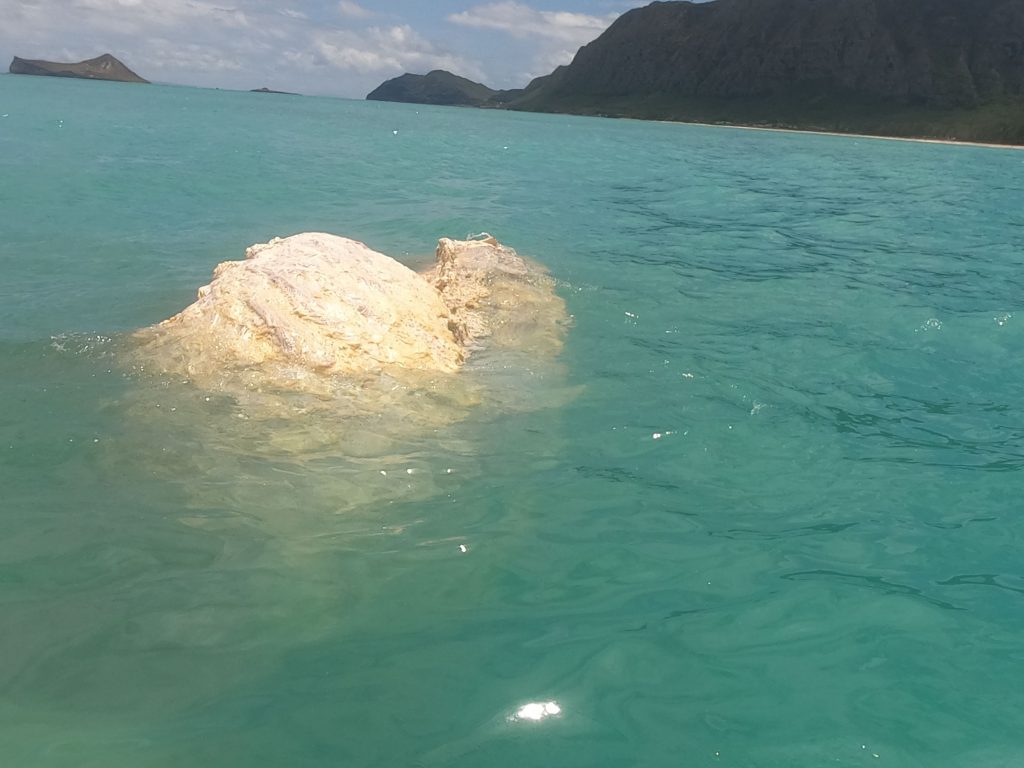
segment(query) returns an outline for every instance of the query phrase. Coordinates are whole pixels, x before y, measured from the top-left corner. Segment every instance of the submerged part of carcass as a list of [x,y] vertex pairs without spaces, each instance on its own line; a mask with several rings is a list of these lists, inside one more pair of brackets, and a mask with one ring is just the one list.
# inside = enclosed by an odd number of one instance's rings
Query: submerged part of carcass
[[221,263],[194,303],[169,319],[134,333],[128,353],[139,386],[125,408],[139,435],[164,435],[160,445],[144,437],[129,460],[153,464],[155,473],[184,484],[196,505],[243,508],[263,519],[281,506],[340,511],[385,500],[430,496],[439,490],[437,479],[453,467],[466,478],[490,422],[504,414],[555,406],[568,398],[564,372],[556,360],[568,325],[565,306],[546,270],[492,239],[439,242],[436,264],[422,275],[356,241],[323,233],[305,233],[248,248],[245,260]]

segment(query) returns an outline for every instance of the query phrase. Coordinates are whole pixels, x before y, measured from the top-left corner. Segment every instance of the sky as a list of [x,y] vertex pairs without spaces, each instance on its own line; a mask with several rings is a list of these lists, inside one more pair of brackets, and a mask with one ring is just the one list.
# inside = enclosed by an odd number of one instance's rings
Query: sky
[[495,88],[523,87],[531,79],[570,61],[578,48],[597,37],[620,14],[649,0],[501,0],[493,3],[468,0],[63,0],[0,0],[0,61],[5,65],[13,56],[73,62],[110,52],[141,76],[155,82],[237,89],[268,88],[311,94],[361,98],[386,79],[408,72],[422,74],[434,69],[445,69]]

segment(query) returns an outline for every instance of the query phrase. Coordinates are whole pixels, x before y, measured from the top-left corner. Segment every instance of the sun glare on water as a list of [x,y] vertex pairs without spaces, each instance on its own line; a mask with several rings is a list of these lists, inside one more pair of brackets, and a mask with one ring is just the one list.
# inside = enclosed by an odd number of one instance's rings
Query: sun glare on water
[[546,702],[531,702],[522,706],[512,715],[508,718],[511,722],[528,721],[539,721],[551,717],[561,715],[562,710],[558,703],[554,701]]

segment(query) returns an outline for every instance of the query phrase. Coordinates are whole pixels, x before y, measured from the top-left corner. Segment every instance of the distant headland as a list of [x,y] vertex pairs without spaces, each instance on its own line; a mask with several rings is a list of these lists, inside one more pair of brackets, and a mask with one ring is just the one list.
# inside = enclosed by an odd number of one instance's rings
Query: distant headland
[[13,74],[33,75],[139,83],[148,83],[148,81],[138,75],[109,53],[105,53],[97,57],[79,62],[69,63],[24,59],[14,56],[8,71]]
[[367,100],[389,101],[456,106],[490,106],[497,95],[504,92],[494,90],[484,85],[443,70],[434,70],[425,75],[407,74],[386,81],[366,96]]
[[623,13],[601,36],[579,50],[572,62],[520,89],[498,91],[443,71],[397,77],[384,83],[368,95],[368,99],[805,130],[1024,145],[1024,3],[987,0],[716,0],[707,3],[659,2]]
[[261,88],[251,89],[250,92],[257,93],[271,94],[290,95],[301,95],[294,92],[271,89],[267,87],[259,87]]

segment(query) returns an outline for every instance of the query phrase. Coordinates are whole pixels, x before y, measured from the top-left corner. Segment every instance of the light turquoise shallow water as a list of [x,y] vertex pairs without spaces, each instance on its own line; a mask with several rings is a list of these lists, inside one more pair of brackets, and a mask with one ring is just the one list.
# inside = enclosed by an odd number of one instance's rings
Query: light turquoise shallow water
[[[1024,515],[1024,420],[1019,355],[1024,338],[1024,153],[987,149],[5,76],[0,83],[0,764],[37,767],[448,766],[1016,766],[1024,763]],[[306,229],[343,233],[414,263],[428,256],[437,238],[487,231],[550,268],[575,320],[562,360],[574,399],[538,390],[544,410],[483,412],[450,431],[413,435],[383,451],[302,451],[317,423],[279,425],[299,442],[280,449],[244,424],[226,431],[238,404],[124,373],[119,357],[125,331],[163,319],[188,303],[218,261],[240,257],[245,245]],[[523,704],[556,700],[561,714],[536,722],[514,717]]]

